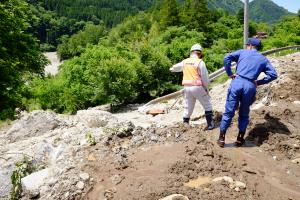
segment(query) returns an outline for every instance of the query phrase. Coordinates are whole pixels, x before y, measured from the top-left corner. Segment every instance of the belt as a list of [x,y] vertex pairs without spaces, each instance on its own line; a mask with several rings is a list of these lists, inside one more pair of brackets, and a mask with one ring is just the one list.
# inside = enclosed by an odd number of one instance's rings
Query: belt
[[239,77],[243,79],[247,80],[253,83],[255,81],[253,80],[248,78],[240,75],[236,76]]

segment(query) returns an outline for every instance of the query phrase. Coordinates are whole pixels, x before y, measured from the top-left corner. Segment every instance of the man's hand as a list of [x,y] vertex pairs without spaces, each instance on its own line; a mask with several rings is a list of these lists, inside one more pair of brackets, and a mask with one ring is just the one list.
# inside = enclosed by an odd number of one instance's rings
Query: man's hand
[[230,79],[234,79],[239,75],[236,74],[234,74],[228,77],[232,78]]
[[255,80],[253,81],[256,87],[258,87],[257,81]]
[[172,72],[174,72],[174,71],[173,67],[172,67],[168,69]]

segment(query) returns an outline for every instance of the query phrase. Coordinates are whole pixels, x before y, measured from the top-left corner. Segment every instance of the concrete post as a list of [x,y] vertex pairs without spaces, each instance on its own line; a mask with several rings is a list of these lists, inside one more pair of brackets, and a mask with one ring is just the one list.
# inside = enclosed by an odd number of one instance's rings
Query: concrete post
[[244,7],[244,48],[246,48],[247,41],[249,36],[249,0],[245,0]]

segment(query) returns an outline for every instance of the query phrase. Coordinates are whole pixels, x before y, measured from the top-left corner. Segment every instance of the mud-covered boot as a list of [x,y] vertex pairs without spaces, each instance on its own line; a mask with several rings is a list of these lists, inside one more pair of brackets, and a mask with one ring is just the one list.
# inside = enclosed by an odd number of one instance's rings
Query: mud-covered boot
[[237,137],[237,139],[235,143],[235,144],[237,147],[241,147],[245,142],[244,136],[245,134],[245,132],[240,131]]
[[183,123],[189,124],[190,118],[183,118]]
[[224,132],[220,132],[219,139],[218,138],[217,143],[222,149],[225,145],[225,133]]
[[213,112],[211,111],[205,111],[205,115],[207,123],[207,129],[210,130],[214,129],[215,127],[215,125],[213,119]]

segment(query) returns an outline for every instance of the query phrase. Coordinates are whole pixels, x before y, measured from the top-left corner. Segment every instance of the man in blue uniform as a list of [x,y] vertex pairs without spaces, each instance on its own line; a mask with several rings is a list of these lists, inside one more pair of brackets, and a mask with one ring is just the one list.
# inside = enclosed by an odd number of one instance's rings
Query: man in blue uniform
[[[227,130],[231,123],[233,116],[234,118],[235,110],[239,107],[239,115],[238,122],[239,132],[237,138],[236,145],[241,146],[245,142],[244,137],[249,120],[249,116],[250,108],[251,104],[255,101],[256,89],[257,86],[269,83],[277,78],[277,73],[272,65],[267,58],[257,51],[261,49],[262,45],[260,39],[252,38],[248,40],[246,49],[239,50],[232,53],[226,55],[224,59],[224,65],[226,72],[229,77],[233,79],[230,86],[228,90],[227,98],[225,107],[225,111],[223,115],[220,127],[220,134],[219,138],[217,142],[220,147],[224,147],[225,143],[225,135]],[[231,64],[234,60],[237,64],[236,74],[233,74],[231,68]],[[257,81],[257,79],[261,72],[265,72],[265,77]]]

